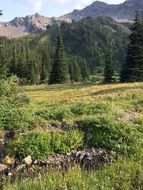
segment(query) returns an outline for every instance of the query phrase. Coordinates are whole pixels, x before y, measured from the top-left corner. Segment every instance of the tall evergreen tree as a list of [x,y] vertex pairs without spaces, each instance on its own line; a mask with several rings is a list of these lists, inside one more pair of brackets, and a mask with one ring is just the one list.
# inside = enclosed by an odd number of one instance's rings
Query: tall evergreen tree
[[[4,48],[5,48],[2,42],[0,40],[0,78],[5,77],[7,73],[7,72],[6,57]],[[0,16],[2,16],[2,10],[0,10]]]
[[30,83],[31,84],[39,84],[39,80],[40,78],[39,73],[39,69],[35,58],[32,63],[31,61],[30,73],[31,73],[29,77]]
[[76,57],[75,60],[72,62],[70,70],[70,77],[71,81],[78,82],[79,82],[81,81],[81,77],[80,68],[77,62]]
[[110,42],[109,46],[108,44],[108,49],[106,54],[105,61],[104,76],[104,81],[105,83],[109,83],[113,82],[113,77],[114,73],[113,66],[113,55],[112,46],[112,42]]
[[83,80],[89,80],[90,75],[89,70],[87,66],[87,64],[85,60],[83,60],[81,67],[81,75]]
[[42,54],[42,62],[40,70],[40,80],[43,81],[48,79],[50,70],[51,70],[50,61],[50,56],[48,56],[47,51],[48,53],[48,49],[46,48],[44,48],[44,49],[41,54]]
[[56,46],[56,48],[54,60],[52,71],[49,79],[49,84],[60,84],[65,83],[69,81],[69,75],[66,60],[65,62],[65,58],[63,44],[60,32],[60,28],[58,31]]
[[4,43],[3,45],[0,41],[0,77],[5,77],[7,75],[8,67],[8,62],[5,48]]
[[132,26],[131,27],[131,33],[129,37],[130,41],[129,45],[128,46],[128,50],[126,59],[126,63],[123,66],[121,73],[121,82],[134,82],[143,81],[143,22],[141,17],[138,11],[135,16],[134,22]]
[[18,74],[16,73],[17,67],[17,52],[16,47],[14,42],[13,41],[14,45],[12,48],[10,62],[9,69],[9,73],[12,74]]

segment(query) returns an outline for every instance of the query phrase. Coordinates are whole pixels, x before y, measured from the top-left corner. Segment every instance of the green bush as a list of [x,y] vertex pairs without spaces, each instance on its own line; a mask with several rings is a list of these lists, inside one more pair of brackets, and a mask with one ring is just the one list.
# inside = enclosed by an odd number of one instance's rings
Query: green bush
[[36,115],[46,120],[52,120],[63,121],[65,119],[69,119],[73,117],[73,113],[70,111],[68,107],[57,107],[59,108],[55,107],[57,108],[50,108],[38,111],[35,113]]
[[11,130],[10,129],[23,131],[29,129],[27,128],[32,128],[33,126],[38,125],[38,117],[35,117],[30,111],[26,111],[22,109],[14,108],[16,107],[4,106],[0,105],[0,129],[9,130]]
[[34,158],[36,159],[39,158],[45,158],[49,155],[55,153],[65,153],[83,146],[83,134],[80,132],[76,130],[72,130],[70,131],[64,132],[60,131],[48,132],[32,132],[29,134],[17,137],[12,141],[8,143],[8,150],[12,150],[12,153],[19,157],[24,157],[28,155],[30,155]]
[[86,104],[80,103],[71,107],[70,109],[72,113],[76,116],[81,115],[86,115],[84,114],[88,115],[92,115],[96,114],[105,113],[110,110],[110,105],[104,102],[100,103],[102,102],[98,103],[96,103],[92,104],[94,103]]
[[22,91],[21,94],[19,88],[18,84],[19,82],[17,77],[16,76],[12,76],[6,79],[0,79],[0,102],[5,100],[5,101],[9,102],[9,104],[15,105],[17,106],[29,103],[29,101],[30,101],[28,97],[24,95],[23,95]]
[[71,112],[75,115],[82,115],[86,113],[87,111],[87,106],[85,104],[80,103],[76,105],[75,105],[71,108]]
[[105,148],[108,150],[117,152],[119,154],[135,154],[137,149],[136,145],[140,146],[141,133],[138,133],[138,130],[135,125],[125,122],[120,122],[116,121],[113,117],[109,115],[105,115],[99,116],[98,115],[93,117],[79,121],[77,122],[78,126],[85,134],[85,141],[86,145],[99,148]]
[[6,79],[1,79],[0,82],[0,129],[14,129],[27,128],[30,123],[32,118],[30,118],[31,116],[31,114],[21,109],[21,105],[22,106],[29,103],[29,98],[21,93],[20,93],[18,85],[18,78],[14,76],[11,77]]

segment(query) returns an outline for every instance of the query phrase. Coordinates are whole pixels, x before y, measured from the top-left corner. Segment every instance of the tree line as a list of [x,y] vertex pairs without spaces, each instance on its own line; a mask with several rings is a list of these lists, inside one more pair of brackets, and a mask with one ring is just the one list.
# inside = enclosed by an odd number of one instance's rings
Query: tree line
[[[0,73],[1,77],[12,75],[16,75],[20,78],[22,83],[27,84],[38,84],[44,82],[51,84],[58,84],[70,82],[78,82],[92,79],[90,75],[94,75],[94,66],[96,61],[96,67],[99,63],[102,73],[104,82],[107,83],[115,82],[114,76],[116,71],[115,60],[117,48],[121,43],[116,44],[116,42],[109,31],[106,37],[106,48],[105,52],[101,47],[101,43],[98,42],[100,38],[97,40],[90,39],[92,35],[90,34],[91,30],[89,30],[88,35],[85,35],[82,45],[87,44],[87,47],[82,47],[87,50],[85,54],[78,44],[72,50],[70,53],[70,45],[67,46],[68,42],[64,43],[66,44],[64,47],[63,39],[68,34],[62,35],[63,31],[67,31],[70,26],[66,24],[60,25],[62,26],[56,28],[57,34],[57,38],[52,38],[51,34],[52,43],[48,43],[46,40],[44,44],[36,43],[42,39],[38,36],[31,41],[31,37],[25,37],[24,39],[16,40],[9,40],[5,38],[0,38]],[[121,60],[126,52],[120,53],[125,49],[119,48],[120,61],[124,61],[123,67],[122,67],[120,75],[120,82],[132,82],[143,81],[143,56],[142,52],[143,48],[143,23],[142,18],[138,12],[135,17],[134,22],[130,28],[131,32],[129,39],[130,40],[128,46],[126,59]],[[92,19],[88,18],[85,23],[86,27],[82,29],[85,29],[89,23],[92,24]],[[69,34],[70,37],[69,42],[73,37],[74,33]],[[78,52],[73,53],[73,51],[77,51],[79,48],[79,55]],[[71,26],[75,28],[75,23]],[[94,46],[94,50],[90,48]],[[76,41],[71,45],[73,46]],[[94,58],[94,65],[93,62],[93,56]],[[81,21],[81,22],[83,26],[83,21]],[[105,36],[102,36],[103,40]],[[127,38],[121,38],[125,40]],[[68,40],[67,36],[66,40]],[[55,45],[51,44],[54,43]]]
[[[127,51],[126,61],[122,68],[120,75],[120,81],[123,82],[139,82],[143,81],[143,19],[138,11],[135,16],[134,22],[131,27],[131,29],[130,27],[131,33],[129,37],[130,40]],[[57,40],[57,46],[55,57],[55,61],[52,70],[52,74],[49,82],[51,84],[68,82],[68,74],[65,62],[64,61],[63,47],[62,40],[59,32]],[[113,56],[113,48],[112,39],[109,38],[108,41],[107,52],[105,57],[104,76],[104,81],[105,83],[109,83],[114,82],[114,77]],[[74,75],[78,75],[74,78],[78,78],[79,74],[78,69],[75,62],[74,61],[73,68],[76,66],[74,73]]]

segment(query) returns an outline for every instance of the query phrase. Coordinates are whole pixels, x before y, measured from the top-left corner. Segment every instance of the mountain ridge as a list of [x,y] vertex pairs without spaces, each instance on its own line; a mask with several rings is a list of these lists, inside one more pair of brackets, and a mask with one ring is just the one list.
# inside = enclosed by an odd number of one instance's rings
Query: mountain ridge
[[62,19],[65,19],[78,20],[88,16],[92,17],[105,16],[110,17],[116,20],[117,21],[121,21],[131,22],[133,19],[136,11],[139,10],[143,16],[143,1],[141,0],[126,0],[126,1],[120,4],[108,4],[104,2],[98,1],[93,2],[92,4],[88,6],[81,10],[75,10],[72,12],[62,16],[61,15]]
[[108,4],[100,1],[96,1],[94,2],[90,5],[86,7],[81,10],[75,9],[73,12],[63,15],[59,17],[46,17],[41,15],[37,13],[33,15],[29,15],[24,17],[17,17],[12,20],[13,21],[5,22],[0,22],[0,36],[4,36],[12,38],[21,37],[27,35],[35,34],[38,33],[42,32],[46,30],[48,26],[52,26],[60,22],[66,22],[70,23],[74,20],[77,21],[86,17],[97,17],[101,16],[110,17],[115,20],[119,22],[132,22],[136,11],[139,10],[143,16],[143,1],[141,0],[126,0],[126,1],[120,4]]
[[15,17],[12,21],[6,22],[0,22],[0,36],[15,37],[21,37],[30,34],[35,34],[40,32],[45,31],[48,25],[52,26],[53,25],[57,22],[56,21],[54,18],[49,18],[41,15],[37,13],[33,15],[29,15],[24,17]]

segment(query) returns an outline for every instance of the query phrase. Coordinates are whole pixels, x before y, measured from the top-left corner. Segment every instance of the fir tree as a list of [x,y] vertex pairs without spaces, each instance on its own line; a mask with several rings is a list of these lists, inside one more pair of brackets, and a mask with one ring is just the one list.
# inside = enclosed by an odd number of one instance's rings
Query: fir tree
[[29,80],[30,80],[30,84],[39,84],[39,77],[38,66],[36,62],[34,63],[35,62],[31,63],[31,70],[30,68],[31,74]]
[[113,56],[112,45],[112,41],[108,46],[108,48],[105,60],[104,76],[104,81],[105,83],[109,83],[113,82],[113,77],[114,73],[113,66]]
[[60,84],[65,83],[69,81],[69,77],[67,65],[65,59],[63,44],[60,32],[60,31],[59,29],[57,37],[56,48],[54,60],[53,66],[49,80],[49,84]]
[[47,53],[47,49],[46,47],[44,51],[43,49],[42,56],[42,60],[41,69],[40,76],[40,80],[43,81],[48,79],[49,73],[51,68],[50,67],[50,58]]
[[89,69],[88,69],[86,61],[84,60],[81,66],[81,75],[84,81],[85,80],[89,80],[90,74],[89,73]]
[[134,82],[143,81],[143,22],[141,17],[138,11],[135,16],[134,22],[132,26],[131,27],[131,33],[129,38],[130,40],[130,42],[128,46],[128,50],[126,59],[126,63],[123,66],[121,74],[121,82]]
[[10,60],[9,73],[12,74],[16,74],[17,66],[17,53],[15,43],[13,48],[12,46],[11,58]]
[[76,57],[73,63],[72,62],[70,74],[71,81],[78,82],[82,81],[81,80],[81,77],[80,68],[78,64],[77,63]]
[[5,47],[0,41],[0,78],[5,77],[7,75],[8,67],[8,62],[6,61],[8,61],[6,57],[7,57]]

